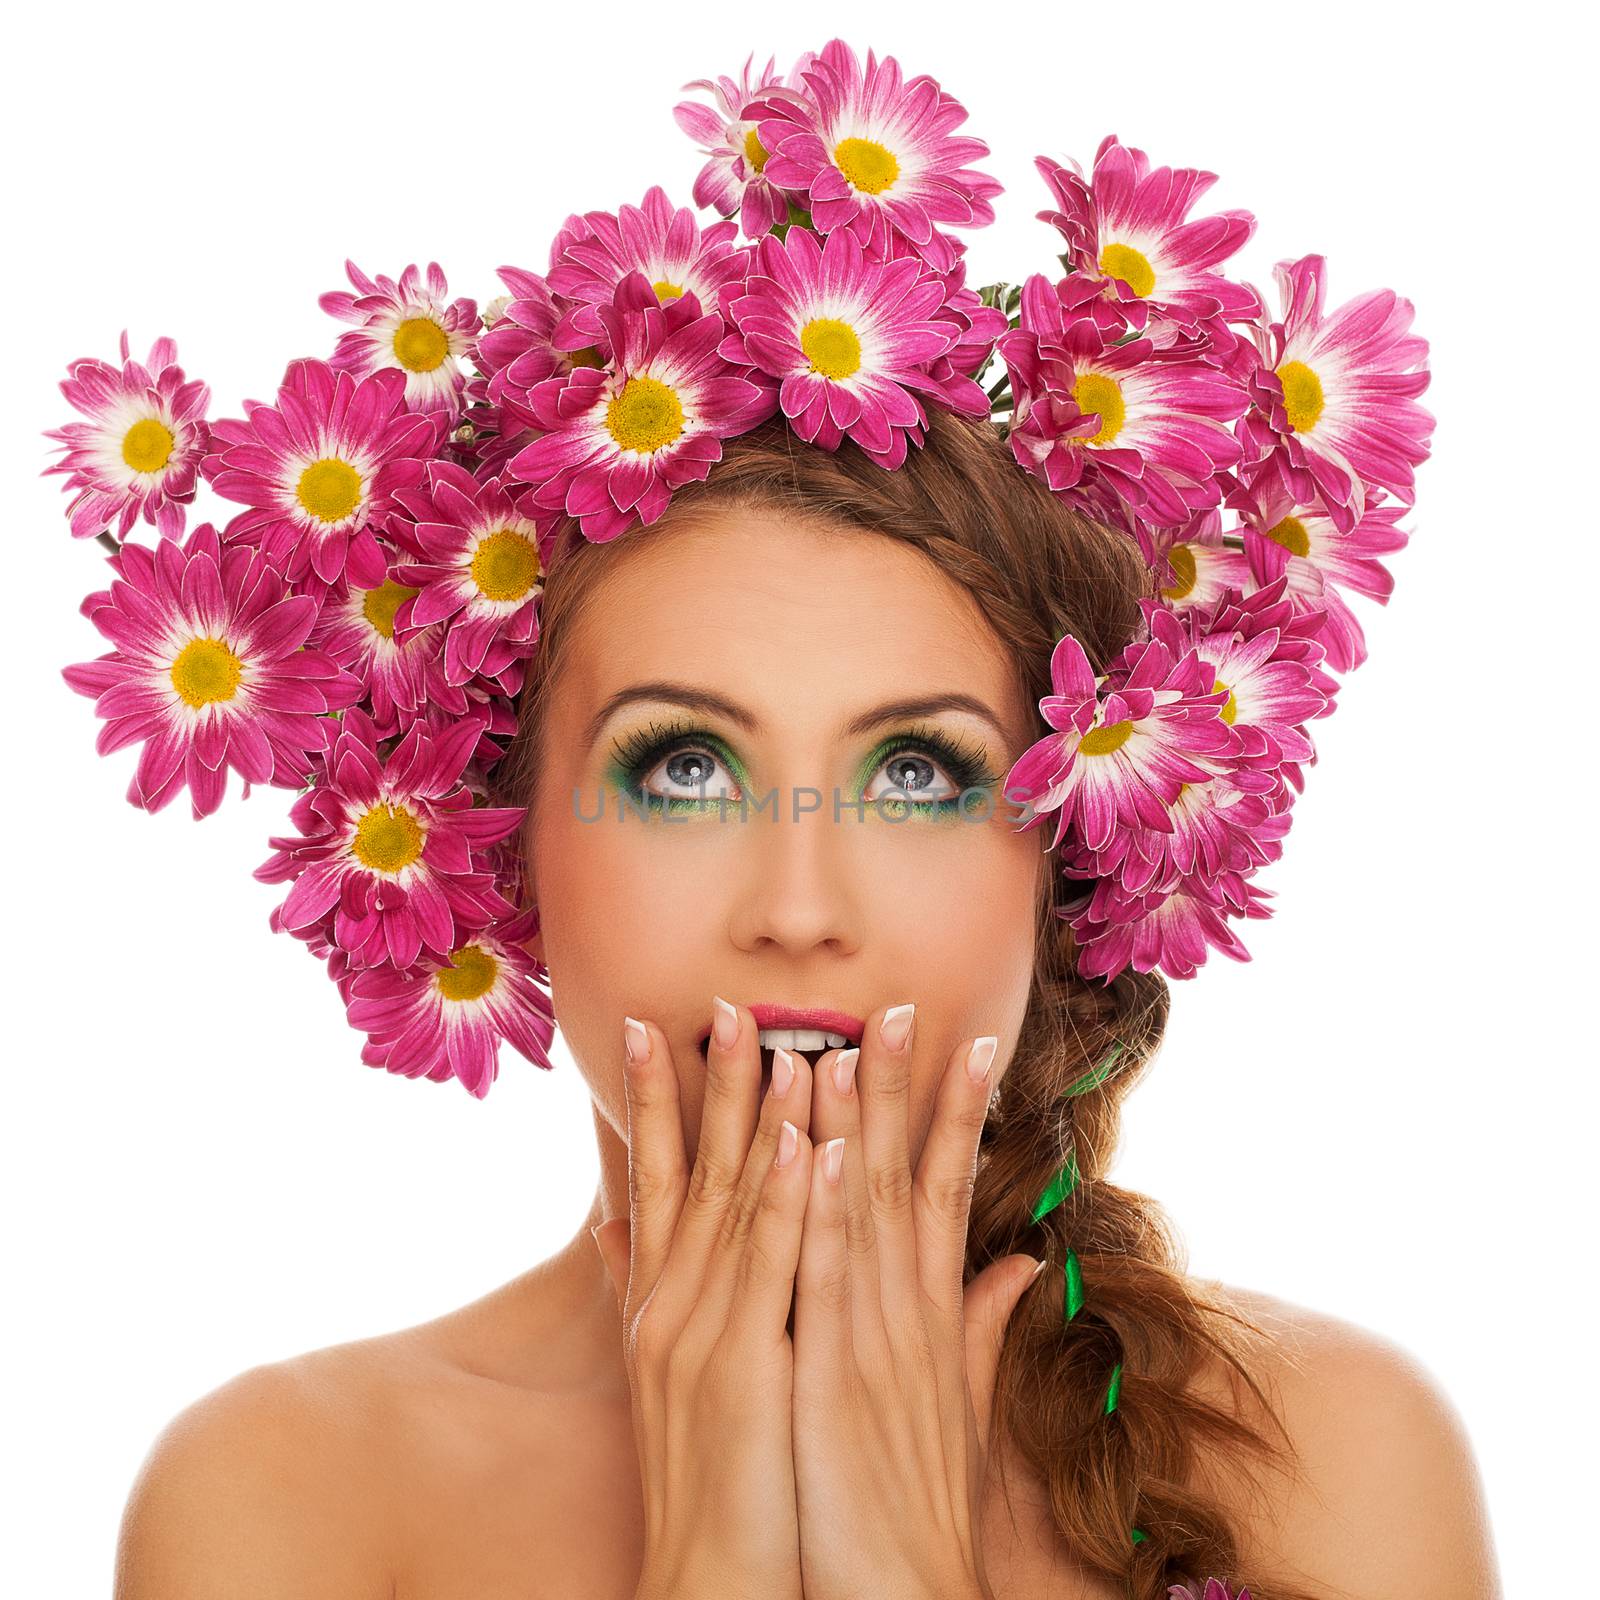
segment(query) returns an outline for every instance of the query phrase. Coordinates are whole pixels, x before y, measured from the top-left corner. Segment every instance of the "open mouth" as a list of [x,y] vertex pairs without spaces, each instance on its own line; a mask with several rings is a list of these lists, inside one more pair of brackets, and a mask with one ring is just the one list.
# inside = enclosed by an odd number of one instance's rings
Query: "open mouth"
[[[845,1035],[817,1029],[775,1028],[759,1030],[763,1092],[770,1083],[775,1049],[782,1047],[794,1055],[803,1055],[813,1070],[824,1053],[831,1049],[846,1049],[852,1041]],[[701,1039],[699,1047],[703,1062],[707,1059],[709,1039]]]

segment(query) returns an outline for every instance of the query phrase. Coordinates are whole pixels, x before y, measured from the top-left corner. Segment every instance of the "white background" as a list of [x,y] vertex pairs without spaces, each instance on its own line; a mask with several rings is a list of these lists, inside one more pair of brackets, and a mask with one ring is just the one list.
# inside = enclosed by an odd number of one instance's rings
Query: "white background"
[[124,802],[136,751],[97,758],[92,703],[67,689],[59,669],[107,648],[76,606],[108,577],[97,546],[70,540],[42,429],[74,417],[55,389],[69,359],[171,334],[221,416],[271,392],[289,356],[328,353],[340,326],[317,310],[350,255],[371,273],[439,259],[455,292],[492,298],[499,263],[543,269],[552,233],[570,211],[637,202],[652,181],[685,205],[701,158],[670,118],[683,82],[844,36],[941,80],[991,147],[1001,221],[971,236],[969,282],[1054,269],[1035,152],[1089,161],[1103,133],[1222,176],[1199,210],[1246,206],[1261,227],[1229,269],[1270,291],[1273,262],[1317,250],[1330,258],[1330,307],[1374,285],[1409,294],[1431,348],[1436,439],[1388,609],[1359,602],[1373,654],[1344,684],[1283,861],[1266,875],[1279,915],[1246,928],[1254,962],[1214,961],[1176,994],[1166,1052],[1129,1107],[1117,1180],[1160,1197],[1190,1242],[1192,1269],[1344,1316],[1410,1349],[1460,1407],[1479,1454],[1509,1594],[1570,1593],[1587,1563],[1581,1484],[1591,1485],[1594,1324],[1577,1299],[1592,1283],[1591,1006],[1594,781],[1592,244],[1580,45],[1538,4],[1480,24],[1476,8],[1167,6],[1051,8],[1025,29],[1014,10],[805,6],[814,27],[742,6],[564,8],[543,24],[529,7],[271,6],[31,10],[8,30],[16,71],[4,101],[9,247],[3,445],[8,506],[6,876],[9,1007],[3,1170],[9,1356],[1,1590],[33,1596],[105,1593],[123,1498],[152,1439],[177,1410],[246,1367],[432,1318],[519,1273],[567,1240],[585,1214],[595,1179],[586,1091],[565,1053],[542,1075],[509,1051],[489,1099],[368,1070],[322,966],[266,921],[282,890],[252,880],[290,797],[266,788],[196,824],[186,795],[153,817]]

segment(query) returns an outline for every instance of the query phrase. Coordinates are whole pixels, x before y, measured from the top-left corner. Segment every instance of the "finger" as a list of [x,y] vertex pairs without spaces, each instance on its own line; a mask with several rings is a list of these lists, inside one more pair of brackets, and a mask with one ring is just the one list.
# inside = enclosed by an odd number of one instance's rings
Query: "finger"
[[838,1135],[816,1145],[795,1285],[795,1337],[797,1349],[804,1348],[808,1362],[815,1359],[824,1372],[844,1372],[854,1357],[852,1268],[845,1223],[844,1155],[847,1139]]
[[708,1259],[740,1181],[757,1121],[761,1074],[758,1030],[750,1011],[714,997],[712,1031],[707,1043],[704,1098],[697,1149],[676,1231],[669,1251],[667,1268],[691,1295],[700,1293]]
[[632,1287],[635,1304],[647,1299],[664,1269],[688,1185],[688,1172],[683,1133],[678,1076],[667,1039],[655,1025],[629,1017],[624,1019],[624,1079],[627,1102],[629,1162],[629,1222],[632,1244],[630,1275],[624,1279],[624,1288]]
[[758,1197],[748,1242],[739,1260],[728,1322],[729,1339],[748,1349],[775,1348],[788,1338],[788,1315],[794,1292],[815,1150],[807,1133],[787,1117],[780,1124],[779,1145]]
[[1023,1295],[1037,1282],[1047,1264],[1018,1254],[989,1265],[973,1279],[966,1292],[963,1311],[965,1370],[981,1450],[987,1451],[997,1373],[1006,1331]]
[[998,1043],[997,1035],[963,1042],[948,1058],[936,1095],[932,1122],[919,1159],[912,1189],[919,1278],[926,1292],[954,1324],[959,1319],[963,1304],[966,1246],[980,1135],[986,1119],[994,1080],[993,1065]]
[[[726,1211],[718,1240],[709,1260],[699,1302],[708,1313],[724,1321],[743,1272],[743,1257],[752,1244],[752,1231],[759,1209],[762,1189],[773,1177],[782,1124],[786,1119],[802,1132],[808,1132],[811,1113],[811,1070],[805,1055],[780,1049],[774,1052],[772,1080],[761,1102],[757,1133],[749,1150],[735,1199]],[[779,1321],[780,1328],[787,1322],[788,1302],[786,1298]]]
[[909,1095],[914,1037],[914,1005],[901,1005],[874,1014],[864,1032],[856,1080],[861,1122],[860,1143],[865,1173],[865,1189],[871,1211],[882,1307],[916,1307],[917,1263],[912,1204],[912,1175],[909,1168]]
[[850,1303],[853,1349],[858,1352],[870,1351],[882,1341],[884,1329],[873,1211],[869,1199],[861,1133],[861,1102],[858,1090],[860,1048],[832,1051],[819,1063],[813,1093],[812,1138],[819,1147],[831,1140],[844,1139],[841,1190],[843,1246],[853,1282]]

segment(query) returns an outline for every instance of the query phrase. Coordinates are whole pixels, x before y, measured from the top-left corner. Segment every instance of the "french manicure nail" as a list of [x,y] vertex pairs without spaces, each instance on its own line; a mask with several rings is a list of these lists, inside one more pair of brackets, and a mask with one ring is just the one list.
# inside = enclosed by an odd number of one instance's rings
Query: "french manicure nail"
[[859,1048],[851,1048],[842,1052],[834,1059],[833,1076],[836,1088],[839,1094],[846,1095],[850,1094],[859,1056]]
[[641,1022],[631,1017],[625,1017],[624,1039],[626,1052],[630,1063],[637,1064],[647,1062],[650,1055],[650,1044],[648,1032]]
[[885,1046],[892,1051],[898,1051],[904,1047],[911,1030],[915,1008],[913,1002],[891,1008],[886,1013],[880,1025],[880,1036]]
[[774,1051],[770,1093],[775,1098],[783,1098],[787,1093],[794,1080],[795,1072],[792,1055],[785,1049],[777,1046]]
[[844,1138],[838,1137],[828,1142],[824,1149],[823,1156],[824,1176],[829,1183],[838,1183],[842,1169]]
[[775,1164],[780,1168],[788,1165],[793,1159],[797,1150],[797,1127],[786,1118],[782,1124]]
[[986,1080],[990,1072],[997,1047],[997,1036],[984,1036],[975,1040],[969,1050],[967,1057],[967,1072],[974,1083],[981,1084]]
[[713,1031],[716,1041],[720,1048],[727,1050],[733,1048],[739,1036],[740,1022],[737,1009],[719,997],[714,997],[714,1010]]

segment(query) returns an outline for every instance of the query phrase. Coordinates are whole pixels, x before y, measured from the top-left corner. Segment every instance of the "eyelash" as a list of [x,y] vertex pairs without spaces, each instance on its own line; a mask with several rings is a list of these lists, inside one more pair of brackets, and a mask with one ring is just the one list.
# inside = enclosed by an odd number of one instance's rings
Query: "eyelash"
[[[912,810],[930,814],[950,810],[960,804],[960,795],[971,789],[990,787],[999,781],[988,765],[981,746],[960,740],[928,724],[918,724],[895,736],[873,768],[873,776],[895,757],[914,752],[933,757],[944,769],[959,794],[940,801],[908,801]],[[613,758],[631,798],[654,809],[673,804],[697,806],[701,803],[684,796],[655,796],[642,791],[642,780],[657,763],[683,746],[701,746],[726,764],[720,742],[703,729],[684,721],[664,724],[654,723],[627,736],[614,746]]]

